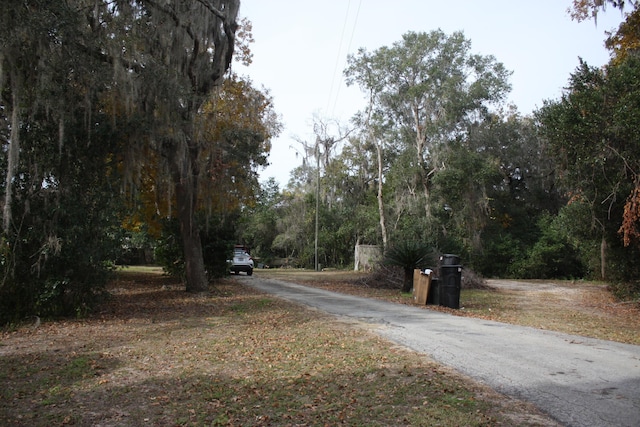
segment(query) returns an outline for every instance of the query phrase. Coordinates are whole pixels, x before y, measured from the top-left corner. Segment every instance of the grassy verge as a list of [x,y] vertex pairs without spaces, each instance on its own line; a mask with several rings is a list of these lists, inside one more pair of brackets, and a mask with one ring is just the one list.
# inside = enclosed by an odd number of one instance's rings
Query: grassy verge
[[561,292],[544,290],[526,293],[507,290],[496,291],[478,290],[465,290],[461,297],[464,301],[463,315],[493,320],[576,335],[631,344],[640,345],[640,311],[636,306],[618,303],[604,285],[595,286],[587,283],[562,282]]
[[114,298],[90,319],[45,323],[35,329],[25,328],[1,334],[0,342],[0,425],[12,426],[97,425],[139,426],[248,426],[275,425],[428,426],[551,425],[529,406],[506,399],[412,352],[397,348],[363,328],[254,292],[230,281],[218,285],[211,295],[188,295],[172,280],[157,274],[122,272],[110,288]]

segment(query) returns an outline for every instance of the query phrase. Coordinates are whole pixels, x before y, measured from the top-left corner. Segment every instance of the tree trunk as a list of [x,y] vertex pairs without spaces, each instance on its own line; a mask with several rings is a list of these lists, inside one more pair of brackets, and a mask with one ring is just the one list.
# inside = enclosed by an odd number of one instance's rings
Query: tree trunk
[[605,237],[603,235],[601,242],[600,253],[601,251],[601,279],[604,280],[606,279],[606,256],[607,242]]
[[378,194],[377,194],[379,214],[379,221],[381,229],[381,233],[383,245],[383,252],[387,247],[387,240],[386,219],[384,211],[383,190],[383,172],[382,149],[380,143],[376,142],[377,155],[378,167]]
[[196,215],[197,211],[198,189],[198,153],[197,146],[190,145],[189,140],[181,142],[174,142],[167,145],[173,158],[171,162],[172,176],[174,182],[177,213],[183,245],[183,252],[185,264],[186,288],[187,292],[203,292],[208,290],[208,282],[204,265],[202,246],[200,235],[200,230]]
[[13,180],[18,166],[20,149],[19,120],[20,116],[19,109],[18,95],[16,95],[16,86],[14,83],[13,92],[13,102],[11,118],[11,132],[7,158],[7,167],[5,189],[5,199],[3,213],[3,228],[5,232],[9,232],[12,217],[13,189]]
[[188,181],[176,183],[176,201],[181,235],[183,242],[184,257],[185,261],[186,289],[189,292],[202,292],[208,290],[208,282],[204,266],[204,262],[199,230],[195,215],[194,192],[192,186],[193,183]]
[[425,218],[431,218],[430,207],[430,198],[429,175],[426,171],[426,162],[424,156],[425,147],[427,142],[425,131],[423,131],[424,127],[421,123],[420,116],[420,108],[417,104],[412,107],[414,121],[416,128],[415,149],[416,147],[416,164],[420,166],[417,178],[423,188],[425,212]]

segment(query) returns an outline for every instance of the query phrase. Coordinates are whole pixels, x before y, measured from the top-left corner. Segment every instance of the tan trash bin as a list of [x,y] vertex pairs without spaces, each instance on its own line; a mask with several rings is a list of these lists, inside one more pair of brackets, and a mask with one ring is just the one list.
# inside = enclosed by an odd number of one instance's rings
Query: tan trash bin
[[413,297],[416,304],[422,305],[426,305],[429,290],[431,279],[431,274],[433,272],[429,269],[424,270],[416,269],[414,270],[413,287]]

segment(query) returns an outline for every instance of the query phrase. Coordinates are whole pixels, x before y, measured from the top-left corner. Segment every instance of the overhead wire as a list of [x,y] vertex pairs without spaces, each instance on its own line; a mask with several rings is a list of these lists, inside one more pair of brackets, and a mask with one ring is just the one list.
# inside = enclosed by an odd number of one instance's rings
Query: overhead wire
[[351,0],[349,0],[346,11],[344,21],[340,38],[340,42],[337,50],[335,63],[331,81],[330,89],[328,95],[327,104],[325,108],[325,115],[328,114],[334,87],[336,74],[338,69],[341,54],[342,50],[342,46],[348,21],[350,8],[351,4]]
[[[340,43],[336,55],[336,59],[326,106],[325,111],[325,115],[334,114],[338,102],[340,91],[340,85],[337,85],[336,93],[334,98],[334,87],[336,87],[336,77],[339,73],[339,68],[341,57],[343,58],[342,64],[346,66],[346,54],[350,51],[353,40],[362,3],[362,0],[359,0],[358,6],[352,26],[348,45],[346,51],[343,51],[343,44],[345,39],[345,35],[349,19],[351,7],[351,0],[349,0],[346,12],[340,39]],[[332,98],[333,100],[333,108],[331,108]]]
[[[362,3],[362,0],[359,0],[359,2],[352,28],[351,34],[344,59],[342,68],[344,69],[346,65],[347,59],[346,55],[350,52],[357,24]],[[335,114],[336,109],[339,97],[341,85],[338,85],[337,91],[332,111],[332,115]],[[335,77],[335,72],[334,75]]]

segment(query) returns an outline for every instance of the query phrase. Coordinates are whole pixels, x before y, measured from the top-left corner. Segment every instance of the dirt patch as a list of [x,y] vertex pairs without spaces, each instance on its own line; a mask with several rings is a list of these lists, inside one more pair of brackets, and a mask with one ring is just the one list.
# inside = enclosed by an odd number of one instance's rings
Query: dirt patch
[[571,281],[540,281],[536,280],[524,281],[488,280],[489,286],[495,289],[493,301],[490,296],[470,292],[466,311],[471,314],[512,323],[584,336],[640,345],[640,311],[637,304],[622,303],[616,300],[608,289],[606,284],[595,282]]

